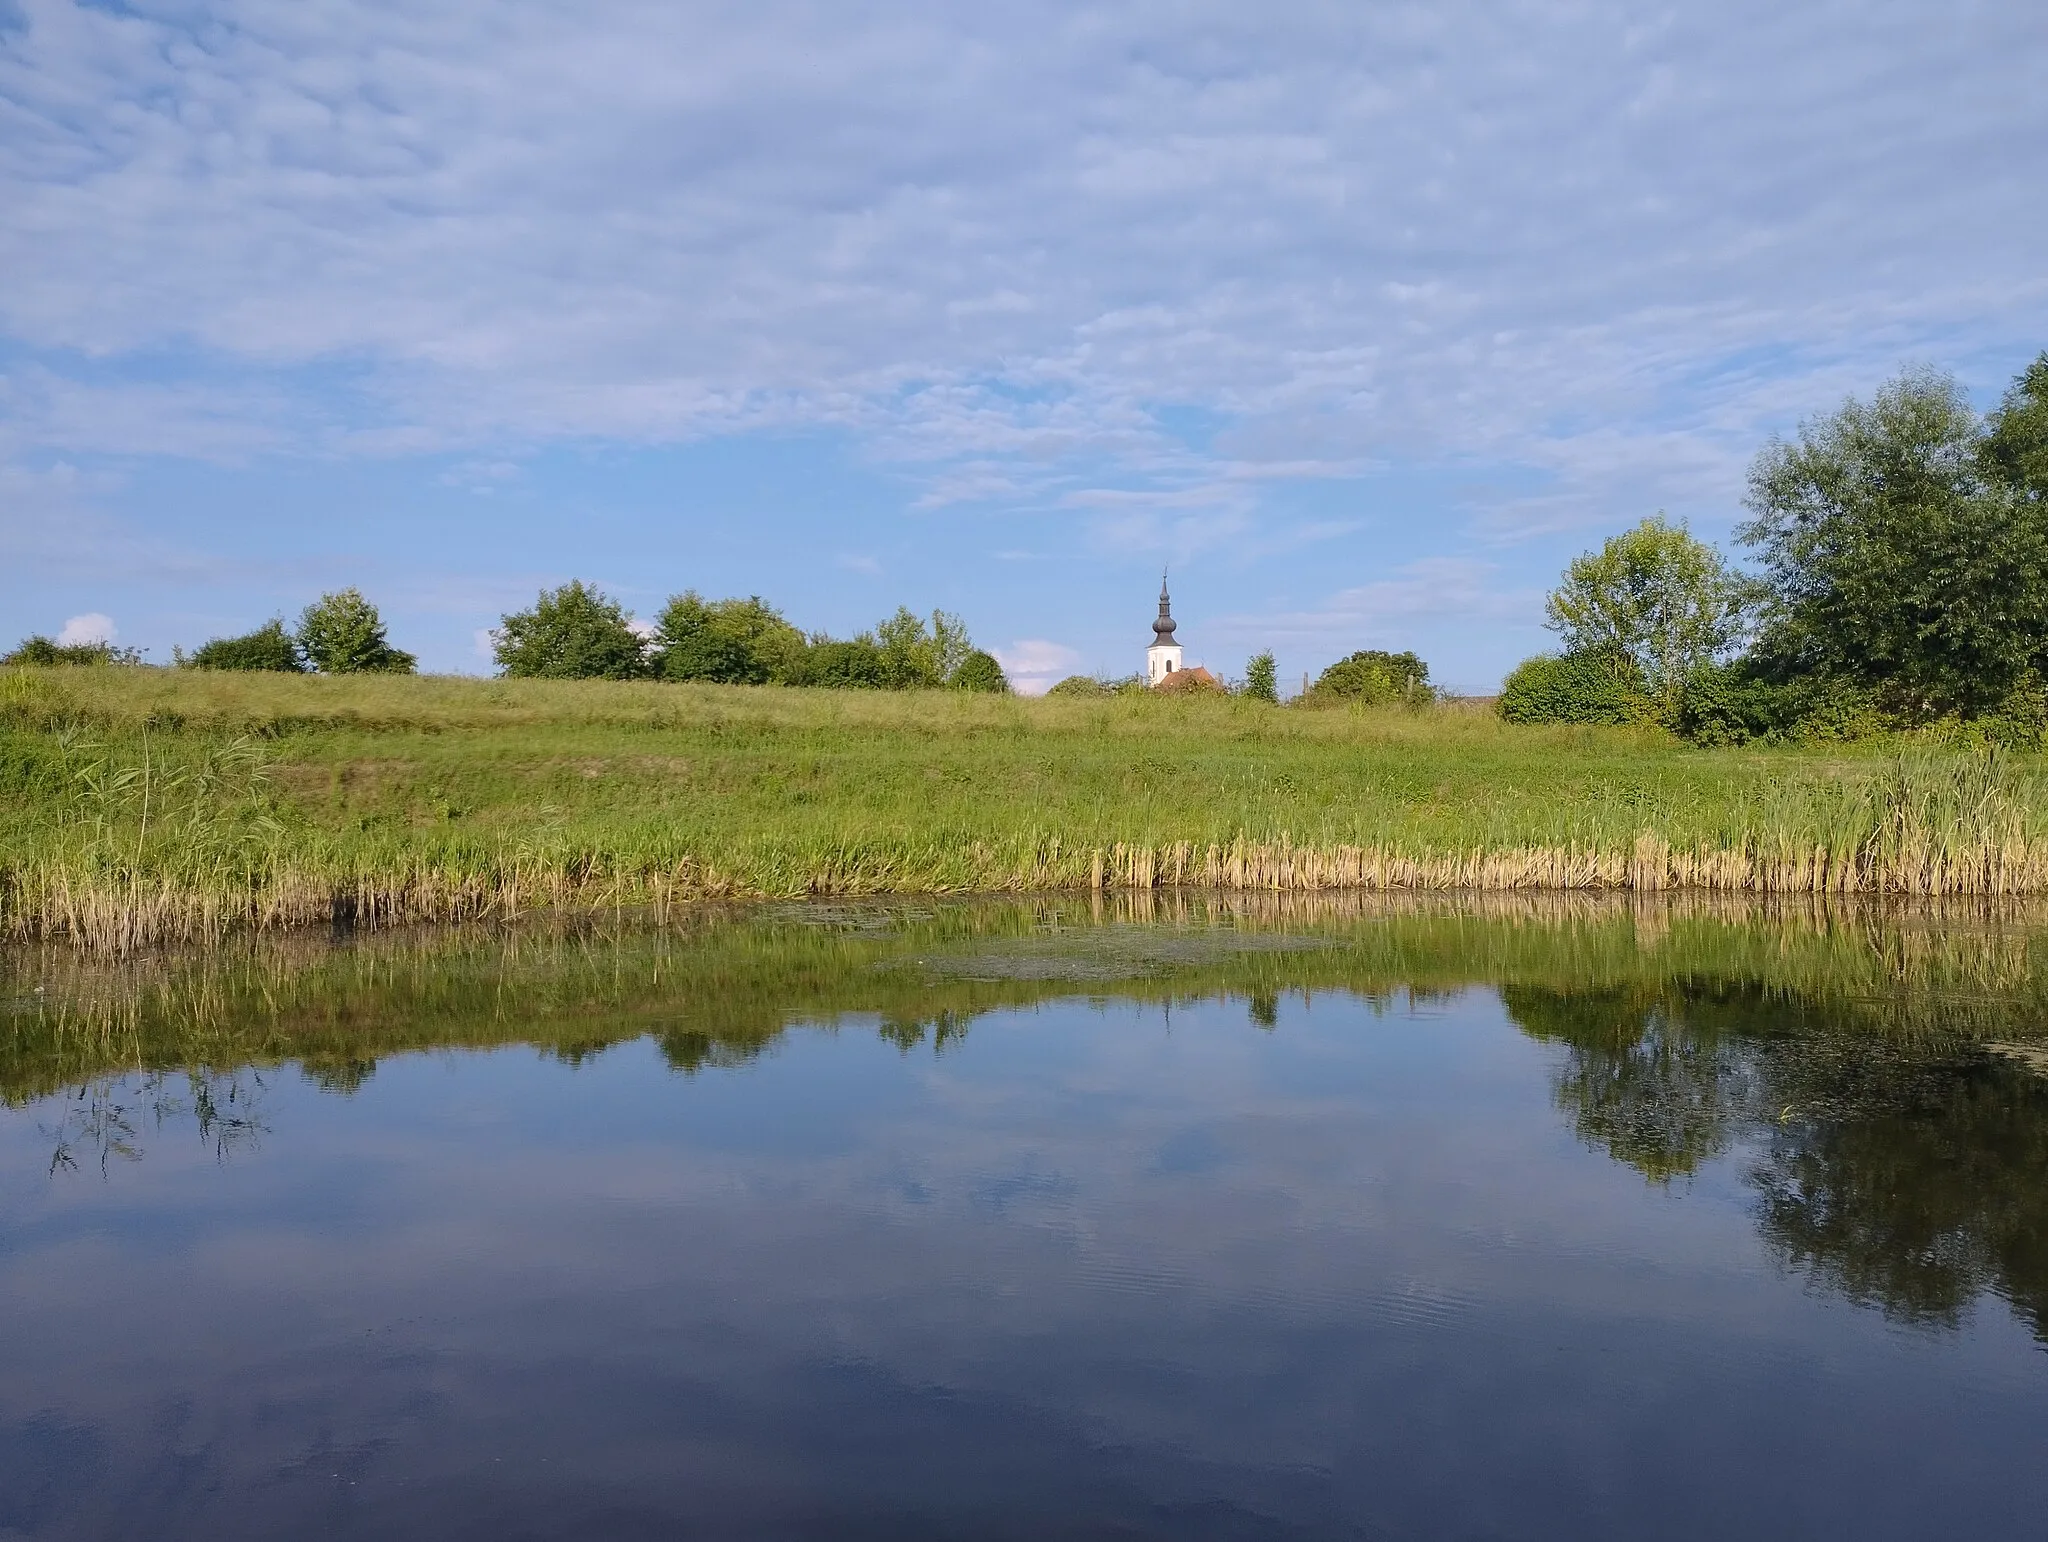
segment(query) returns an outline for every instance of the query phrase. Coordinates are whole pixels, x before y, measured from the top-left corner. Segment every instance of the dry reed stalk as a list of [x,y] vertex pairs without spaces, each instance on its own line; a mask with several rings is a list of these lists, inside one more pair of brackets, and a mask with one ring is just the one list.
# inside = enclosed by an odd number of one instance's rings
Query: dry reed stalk
[[672,906],[711,899],[993,892],[1209,890],[1225,893],[1517,892],[1774,895],[2024,896],[2048,893],[2048,848],[2009,828],[1968,843],[1910,828],[1845,852],[1751,836],[1739,844],[1682,849],[1645,830],[1624,850],[1545,845],[1421,853],[1374,846],[1298,844],[1291,839],[1073,847],[1052,836],[1007,853],[981,841],[959,849],[841,848],[794,877],[760,861],[683,858],[665,867],[635,866],[589,852],[513,858],[460,873],[424,867],[337,877],[308,870],[275,868],[241,883],[183,883],[171,876],[83,874],[60,862],[20,867],[0,876],[0,932],[18,939],[64,939],[91,953],[125,954],[172,942],[216,942],[232,931],[272,931],[344,921],[378,929],[414,923],[515,918],[530,911]]

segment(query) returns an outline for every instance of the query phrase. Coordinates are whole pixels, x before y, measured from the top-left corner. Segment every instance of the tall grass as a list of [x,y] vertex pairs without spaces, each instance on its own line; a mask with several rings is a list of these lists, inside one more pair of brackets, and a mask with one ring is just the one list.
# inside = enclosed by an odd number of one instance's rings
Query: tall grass
[[515,917],[540,908],[670,908],[711,898],[1197,888],[1273,892],[1562,889],[1791,894],[2003,895],[2048,892],[2048,780],[2039,761],[1899,745],[1851,752],[1693,750],[1641,729],[1515,728],[1469,710],[1302,711],[1237,700],[1122,698],[1052,700],[642,684],[243,676],[111,669],[0,671],[0,931],[117,952],[253,928]]

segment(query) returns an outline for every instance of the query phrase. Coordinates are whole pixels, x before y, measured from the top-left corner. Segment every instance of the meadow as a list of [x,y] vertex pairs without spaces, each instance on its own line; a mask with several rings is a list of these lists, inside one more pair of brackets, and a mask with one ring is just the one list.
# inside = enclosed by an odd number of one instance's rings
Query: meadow
[[1025,699],[968,694],[381,676],[298,676],[110,667],[0,670],[0,929],[114,952],[250,928],[515,916],[539,908],[664,908],[711,898],[1201,888],[1247,891],[1520,889],[1991,894],[2048,892],[2048,769],[2034,756],[2001,756],[1899,741],[1818,748],[1696,749],[1649,728],[1508,726],[1479,704],[1311,711],[1236,698]]

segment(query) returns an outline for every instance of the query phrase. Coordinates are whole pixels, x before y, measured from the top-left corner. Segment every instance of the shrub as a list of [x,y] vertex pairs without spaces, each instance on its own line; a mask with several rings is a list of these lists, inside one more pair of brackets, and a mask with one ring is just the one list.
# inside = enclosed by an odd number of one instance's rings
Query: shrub
[[615,601],[578,580],[540,594],[533,609],[505,615],[493,649],[501,672],[508,677],[631,679],[647,674],[646,650],[641,637],[630,628],[628,615]]
[[211,639],[188,656],[177,654],[177,662],[187,667],[223,671],[306,672],[306,666],[295,640],[286,630],[281,618],[275,618],[253,632],[239,637]]
[[1271,703],[1278,703],[1277,666],[1273,653],[1269,650],[1255,655],[1247,662],[1245,679],[1242,694],[1250,698]]
[[871,639],[859,638],[848,641],[825,639],[812,643],[805,655],[801,683],[817,687],[847,689],[887,689],[889,684],[889,672],[881,651]]
[[655,637],[655,672],[666,679],[736,684],[790,683],[801,676],[805,640],[799,631],[758,597],[707,602],[692,591],[671,598],[661,614]]
[[1392,653],[1381,650],[1360,650],[1328,667],[1317,680],[1306,699],[1309,705],[1351,704],[1378,705],[1393,703],[1422,704],[1434,699],[1434,693],[1428,684],[1428,666],[1413,652]]
[[1674,728],[1687,739],[1702,745],[1736,745],[1757,741],[1844,741],[1876,736],[1894,728],[1894,723],[1868,691],[1842,679],[1813,676],[1770,678],[1752,661],[1743,660],[1730,665],[1701,667],[1688,677]]
[[1523,724],[1550,723],[1611,724],[1656,721],[1656,705],[1647,693],[1632,660],[1619,652],[1578,652],[1559,655],[1539,655],[1523,661],[1506,679],[1496,705],[1500,716],[1508,722]]
[[327,674],[373,673],[410,674],[416,671],[415,656],[390,647],[378,609],[353,587],[326,595],[303,611],[295,639],[306,660],[314,669]]
[[969,652],[951,674],[948,683],[954,689],[985,693],[1007,694],[1010,687],[1000,663],[994,656],[984,650],[974,650]]
[[1109,696],[1115,688],[1109,683],[1091,676],[1073,675],[1064,678],[1050,688],[1047,694],[1051,696],[1092,698]]
[[118,648],[107,642],[63,644],[41,635],[32,635],[21,642],[12,652],[0,656],[0,665],[75,666],[137,665],[142,662],[139,650],[132,648]]

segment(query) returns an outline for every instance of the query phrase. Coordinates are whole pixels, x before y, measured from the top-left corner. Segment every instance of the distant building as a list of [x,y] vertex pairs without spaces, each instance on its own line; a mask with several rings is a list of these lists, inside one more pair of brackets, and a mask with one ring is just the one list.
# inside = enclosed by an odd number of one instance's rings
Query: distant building
[[1163,693],[1206,692],[1223,693],[1228,689],[1221,680],[1205,667],[1180,668],[1169,672],[1154,689]]
[[1155,689],[1164,684],[1168,676],[1182,669],[1183,651],[1175,637],[1176,624],[1171,614],[1166,578],[1163,573],[1157,618],[1153,624],[1154,639],[1146,654],[1146,685]]

